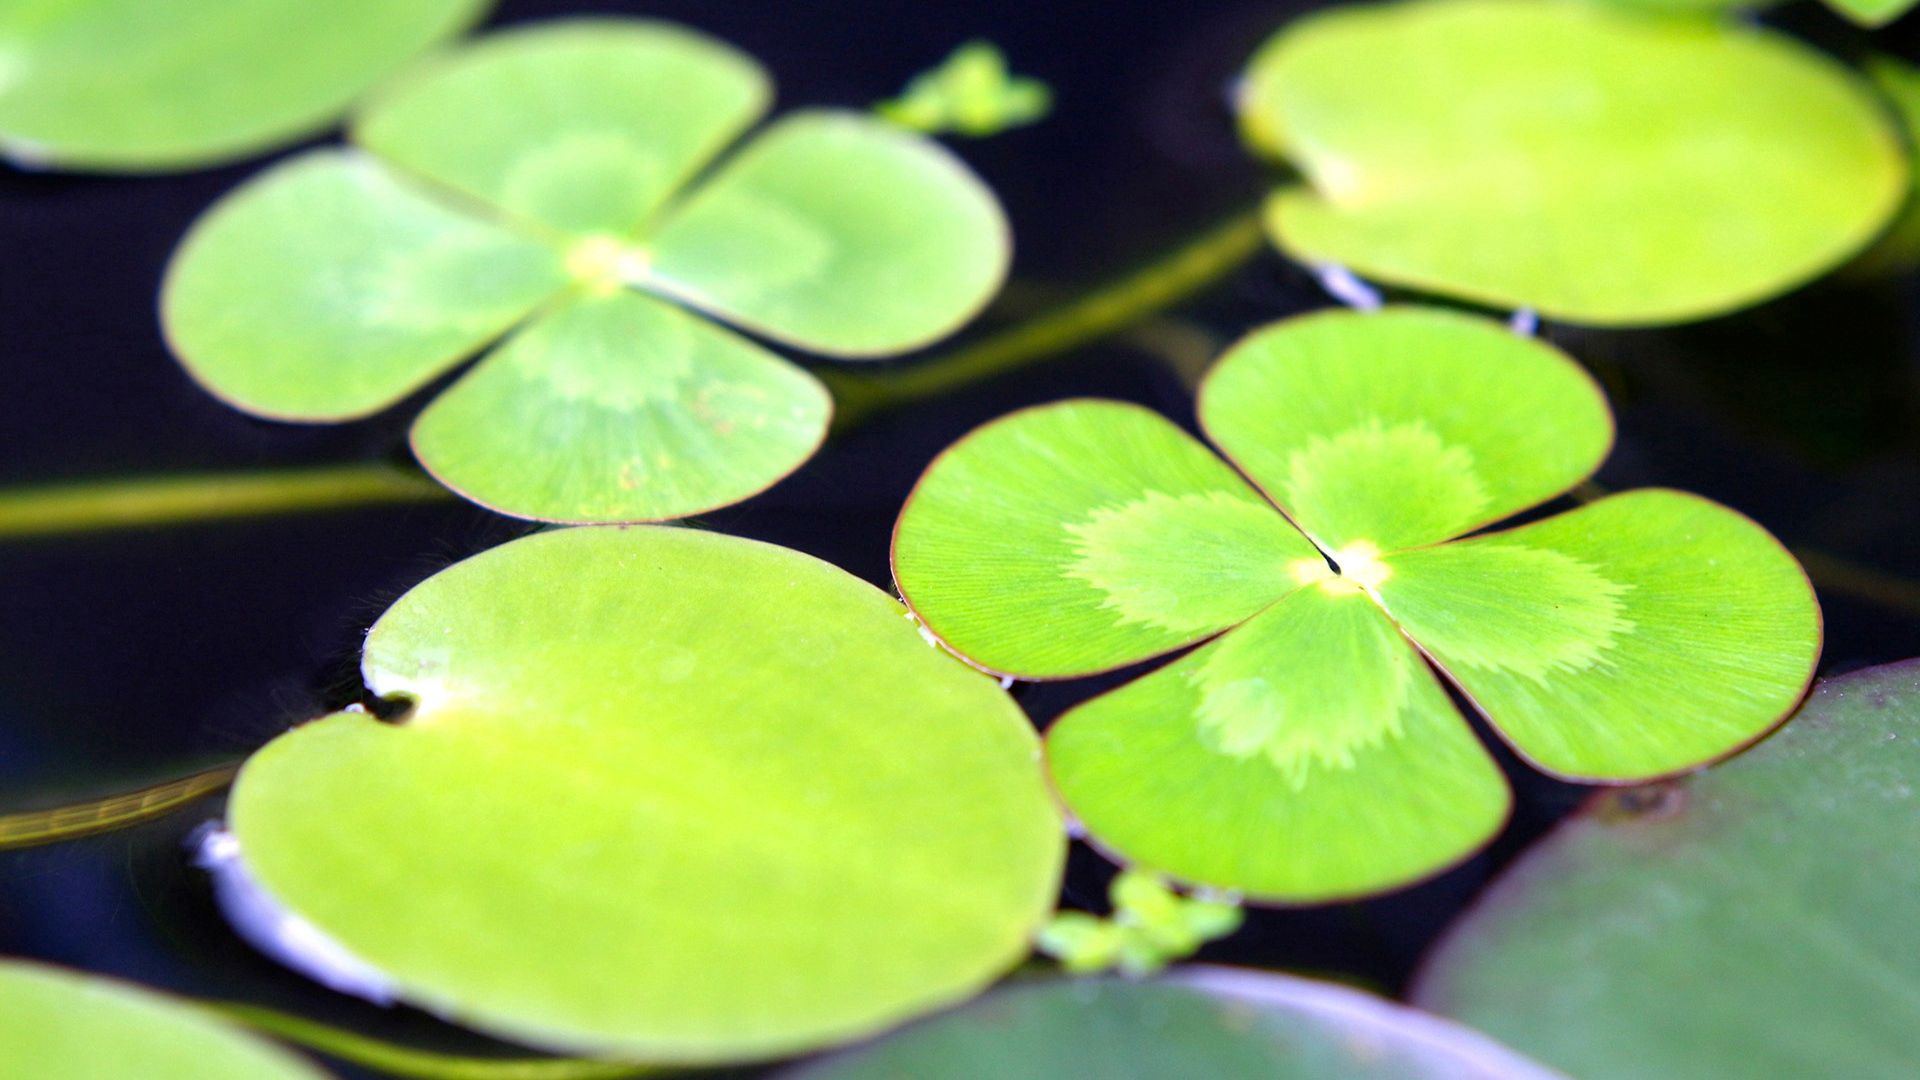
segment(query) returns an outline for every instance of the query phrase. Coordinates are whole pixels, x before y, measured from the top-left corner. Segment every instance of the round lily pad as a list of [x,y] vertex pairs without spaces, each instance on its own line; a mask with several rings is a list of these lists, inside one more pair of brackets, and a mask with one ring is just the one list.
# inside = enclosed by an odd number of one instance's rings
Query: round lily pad
[[217,1019],[201,1008],[125,983],[39,964],[0,960],[0,1074],[16,1080],[88,1080],[135,1076],[143,1080],[321,1080],[326,1074],[295,1055]]
[[477,22],[490,0],[132,0],[11,0],[0,7],[0,154],[21,165],[92,171],[147,172],[198,168],[248,156],[323,129],[369,88],[421,51]]
[[1604,796],[1559,828],[1507,871],[1439,945],[1415,991],[1421,1005],[1474,1024],[1545,1062],[1582,1078],[1904,1077],[1920,1058],[1920,1031],[1912,1020],[1920,991],[1920,831],[1914,827],[1916,790],[1920,790],[1920,660],[1825,679],[1794,718],[1759,747],[1696,778]]
[[953,1013],[926,1020],[879,1041],[786,1074],[792,1080],[976,1080],[1054,1080],[1061,1077],[1098,1077],[1102,1080],[1161,1080],[1177,1076],[1228,1080],[1556,1080],[1556,1075],[1473,1031],[1351,988],[1283,975],[1201,966],[1153,982],[1112,979],[1036,982],[1004,989]]
[[694,515],[749,498],[791,474],[826,436],[831,404],[822,384],[754,340],[762,337],[832,356],[865,357],[908,351],[949,333],[978,311],[1003,281],[1011,249],[1004,217],[990,190],[938,144],[861,113],[818,109],[784,118],[732,147],[763,114],[772,90],[753,59],[696,31],[643,19],[561,19],[493,35],[426,65],[371,100],[352,124],[353,149],[319,149],[257,176],[207,211],[175,253],[160,297],[169,346],[209,392],[248,412],[281,420],[334,422],[386,408],[480,353],[480,364],[420,416],[411,443],[426,470],[458,493],[505,514],[566,523],[658,521]]
[[528,537],[455,565],[407,593],[372,629],[363,665],[369,687],[410,704],[397,722],[346,712],[307,724],[274,741],[246,764],[233,791],[229,820],[247,873],[264,896],[405,999],[482,1030],[555,1050],[669,1062],[707,1062],[772,1057],[863,1035],[972,994],[1017,961],[1053,905],[1064,852],[1062,822],[1041,775],[1033,729],[993,680],[928,647],[891,597],[813,558],[759,543],[682,528],[570,529]]
[[1782,293],[1840,264],[1874,237],[1896,210],[1906,190],[1907,168],[1898,138],[1862,81],[1837,63],[1780,34],[1713,20],[1651,17],[1598,4],[1496,0],[1407,0],[1315,14],[1279,32],[1252,61],[1241,106],[1248,140],[1298,167],[1302,181],[1277,191],[1267,207],[1270,229],[1283,250],[1307,264],[1338,264],[1382,281],[1590,325],[1667,324],[1723,314]]

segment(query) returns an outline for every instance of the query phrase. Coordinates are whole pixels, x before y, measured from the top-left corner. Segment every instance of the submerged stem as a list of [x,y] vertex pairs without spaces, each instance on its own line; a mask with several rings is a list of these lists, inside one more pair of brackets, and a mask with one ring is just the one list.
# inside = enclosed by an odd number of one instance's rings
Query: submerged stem
[[927,399],[1067,352],[1121,332],[1194,295],[1251,260],[1264,246],[1259,213],[1250,211],[1233,216],[1153,261],[1060,307],[958,348],[893,369],[858,373],[842,367],[819,372],[836,397],[836,426],[850,428],[879,412]]
[[0,490],[0,539],[16,538],[383,504],[450,499],[452,494],[423,474],[381,463],[238,472],[172,474]]
[[227,786],[239,770],[240,762],[232,762],[130,792],[55,808],[0,815],[0,850],[37,846],[127,828],[164,815]]
[[488,1058],[445,1054],[390,1043],[272,1009],[243,1003],[209,1002],[208,1009],[225,1018],[338,1059],[395,1076],[420,1080],[614,1080],[663,1074],[666,1070],[652,1066],[586,1059],[556,1058]]
[[[885,410],[924,400],[1073,350],[1088,343],[1129,330],[1214,283],[1252,258],[1264,245],[1259,215],[1249,210],[1218,224],[1144,266],[1061,306],[959,348],[893,370],[857,373],[843,367],[820,373],[837,398],[836,427],[843,430]],[[236,472],[162,475],[0,490],[0,540],[6,539],[453,498],[452,494],[422,473],[384,464],[353,465]]]

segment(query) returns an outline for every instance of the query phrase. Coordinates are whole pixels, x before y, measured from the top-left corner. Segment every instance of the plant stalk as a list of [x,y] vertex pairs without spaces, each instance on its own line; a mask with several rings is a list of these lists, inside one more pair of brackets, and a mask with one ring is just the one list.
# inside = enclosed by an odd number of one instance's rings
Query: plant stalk
[[449,500],[453,495],[421,473],[381,463],[302,468],[175,474],[96,481],[83,481],[0,491],[0,540],[374,505]]
[[922,401],[1065,353],[1136,326],[1210,286],[1251,260],[1265,245],[1259,213],[1250,210],[1231,217],[1148,264],[1044,314],[943,353],[891,369],[867,373],[839,367],[818,372],[836,398],[836,428],[845,430],[881,412]]
[[272,1009],[243,1003],[215,1002],[206,1005],[214,1014],[337,1059],[408,1080],[611,1080],[660,1075],[667,1071],[659,1067],[599,1060],[563,1058],[491,1058],[444,1054],[390,1043]]
[[232,762],[134,791],[55,808],[0,815],[0,850],[38,846],[126,828],[160,817],[226,787],[239,770],[240,762]]

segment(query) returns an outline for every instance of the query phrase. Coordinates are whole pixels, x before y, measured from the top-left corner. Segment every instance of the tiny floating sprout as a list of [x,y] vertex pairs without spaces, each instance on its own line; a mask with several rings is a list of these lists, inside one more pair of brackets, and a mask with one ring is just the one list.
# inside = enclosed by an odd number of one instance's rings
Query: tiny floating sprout
[[411,428],[412,449],[430,474],[460,495],[509,515],[569,523],[667,520],[731,504],[760,492],[803,464],[825,437],[832,405],[823,385],[755,340],[759,338],[842,359],[887,356],[929,344],[964,324],[1001,285],[1010,252],[1007,224],[994,196],[960,161],[932,141],[860,113],[819,109],[789,115],[729,150],[765,114],[772,91],[760,65],[732,48],[682,27],[636,20],[589,18],[498,33],[425,66],[361,109],[350,127],[352,147],[315,149],[267,171],[218,202],[191,230],[170,264],[160,306],[167,338],[184,367],[215,395],[255,415],[302,423],[350,420],[390,407],[478,354],[487,354],[428,405]]
[[[1578,4],[1521,0],[1400,0],[1391,3],[1341,6],[1303,18],[1274,35],[1254,56],[1236,94],[1244,140],[1254,152],[1288,164],[1291,177],[1266,202],[1267,229],[1280,250],[1308,267],[1342,266],[1361,278],[1571,323],[1618,326],[1676,323],[1726,314],[1784,293],[1844,264],[1883,231],[1908,189],[1908,168],[1898,135],[1861,77],[1776,30]],[[1908,0],[1839,0],[1852,6],[1891,6]]]
[[974,40],[959,47],[940,66],[915,77],[900,96],[877,104],[874,111],[886,120],[910,130],[932,135],[955,134],[972,138],[986,137],[1041,121],[1051,111],[1052,93],[1047,84],[1035,78],[1012,75],[1002,50],[988,41]]
[[1174,961],[1193,955],[1203,944],[1231,935],[1243,922],[1243,910],[1234,901],[1209,895],[1181,896],[1156,874],[1131,868],[1118,875],[1110,887],[1111,916],[1103,919],[1083,911],[1059,912],[1037,937],[1038,950],[1059,960],[1067,971],[1081,975],[1116,969],[1132,977],[1153,974]]
[[312,0],[75,0],[53,3],[11,1],[0,5],[0,157],[21,168],[123,173],[167,172],[207,167],[243,158],[319,132],[348,110],[352,102],[420,53],[480,20],[491,0],[328,0],[325,18],[315,18]]
[[[1634,784],[1703,766],[1758,739],[1799,701],[1820,652],[1820,610],[1801,566],[1758,524],[1703,498],[1667,490],[1637,490],[1500,532],[1482,529],[1570,490],[1598,468],[1612,443],[1612,417],[1595,382],[1562,352],[1486,318],[1392,306],[1377,313],[1326,312],[1253,332],[1216,363],[1199,394],[1199,423],[1227,461],[1155,413],[1116,401],[1078,400],[1022,411],[970,433],[931,464],[900,515],[892,558],[900,594],[944,645],[986,669],[1025,680],[1090,676],[1198,645],[1175,661],[1068,712],[1046,734],[1054,784],[1096,846],[1194,885],[1242,892],[1252,901],[1312,903],[1388,890],[1437,872],[1482,846],[1505,821],[1511,797],[1498,768],[1452,705],[1439,677],[1449,680],[1527,762],[1566,779]],[[1097,955],[1100,933],[1070,920],[1063,933]]]

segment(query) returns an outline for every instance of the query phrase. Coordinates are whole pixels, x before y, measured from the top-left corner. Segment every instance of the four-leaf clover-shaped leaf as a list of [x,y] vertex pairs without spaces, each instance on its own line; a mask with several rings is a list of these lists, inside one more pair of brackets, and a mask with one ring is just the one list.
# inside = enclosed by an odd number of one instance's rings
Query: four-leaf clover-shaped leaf
[[1088,399],[1035,408],[985,426],[946,451],[919,482],[896,527],[893,570],[902,595],[935,636],[985,669],[1025,679],[1069,678],[1121,667],[1209,639],[1177,661],[1071,711],[1048,732],[1049,763],[1059,790],[1094,840],[1133,864],[1267,900],[1318,901],[1379,890],[1428,875],[1473,851],[1501,826],[1511,800],[1499,771],[1451,703],[1429,660],[1527,761],[1565,778],[1624,783],[1695,768],[1764,734],[1802,695],[1819,652],[1820,612],[1802,568],[1769,534],[1737,512],[1667,489],[1629,492],[1507,531],[1467,535],[1565,491],[1596,469],[1612,442],[1610,410],[1589,376],[1557,350],[1479,318],[1424,309],[1305,316],[1253,333],[1211,371],[1197,407],[1202,426],[1240,472],[1154,412]]
[[1815,278],[1854,255],[1886,225],[1906,191],[1906,167],[1897,135],[1863,79],[1784,34],[1697,18],[1665,18],[1593,4],[1508,0],[1409,0],[1401,3],[1345,6],[1300,21],[1278,33],[1252,60],[1239,102],[1246,139],[1262,152],[1285,160],[1301,174],[1269,199],[1267,223],[1280,248],[1305,263],[1341,265],[1381,281],[1591,325],[1655,324],[1705,318],[1759,302]]
[[770,85],[754,61],[707,37],[668,24],[607,19],[563,22],[491,36],[406,80],[356,117],[352,149],[321,149],[286,162],[228,196],[194,227],[171,265],[161,303],[168,339],[187,369],[215,394],[256,415],[303,421],[345,420],[389,407],[503,336],[501,345],[430,404],[414,425],[411,442],[424,467],[459,494],[506,513],[564,522],[676,518],[738,501],[768,487],[807,459],[825,436],[831,401],[817,380],[717,319],[755,335],[831,356],[865,357],[905,351],[948,334],[984,303],[1004,277],[1010,242],[999,204],[971,172],[935,144],[869,117],[838,111],[799,112],[774,124],[727,157],[719,155],[766,111]]

